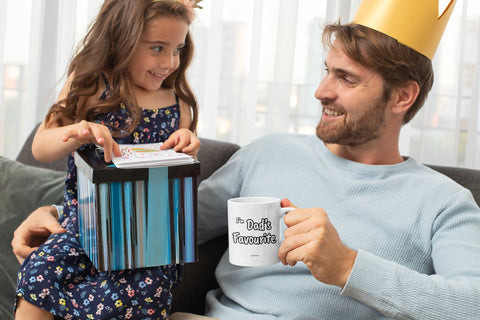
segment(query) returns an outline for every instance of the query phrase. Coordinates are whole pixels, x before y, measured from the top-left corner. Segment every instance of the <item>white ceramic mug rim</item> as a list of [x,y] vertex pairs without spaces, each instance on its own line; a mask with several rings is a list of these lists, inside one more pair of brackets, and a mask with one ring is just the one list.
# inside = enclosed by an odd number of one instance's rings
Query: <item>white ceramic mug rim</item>
[[264,204],[266,205],[276,203],[277,203],[281,200],[279,198],[271,197],[239,197],[237,198],[233,198],[228,200],[228,202],[234,203],[236,205],[252,205],[252,204],[256,205],[260,205]]

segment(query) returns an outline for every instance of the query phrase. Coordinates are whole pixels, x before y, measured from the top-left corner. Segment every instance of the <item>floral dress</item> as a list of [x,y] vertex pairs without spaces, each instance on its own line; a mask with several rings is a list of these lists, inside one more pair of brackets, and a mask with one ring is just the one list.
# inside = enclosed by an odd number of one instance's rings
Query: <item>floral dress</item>
[[[73,155],[69,155],[63,213],[60,218],[60,222],[68,231],[63,234],[52,234],[47,241],[30,255],[22,265],[18,274],[18,285],[16,294],[31,303],[48,311],[60,319],[166,319],[169,315],[172,298],[171,289],[180,282],[181,265],[175,265],[106,272],[98,272],[81,247],[79,239],[77,216],[77,178]],[[177,96],[177,103],[169,107],[158,109],[144,109],[140,123],[131,135],[114,139],[119,143],[144,143],[163,142],[179,127],[180,111]],[[96,121],[109,127],[123,128],[130,120],[125,107],[122,103],[119,111],[108,113],[100,116]],[[107,85],[107,91],[102,95],[101,99],[105,97],[109,90]]]

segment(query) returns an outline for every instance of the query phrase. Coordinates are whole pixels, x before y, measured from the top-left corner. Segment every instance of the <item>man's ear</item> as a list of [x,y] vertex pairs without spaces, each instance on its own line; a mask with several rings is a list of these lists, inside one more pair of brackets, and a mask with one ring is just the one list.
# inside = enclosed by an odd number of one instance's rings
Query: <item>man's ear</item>
[[416,81],[410,80],[404,84],[395,89],[394,103],[392,107],[392,112],[398,114],[407,112],[409,108],[413,105],[417,98],[420,90],[419,85]]

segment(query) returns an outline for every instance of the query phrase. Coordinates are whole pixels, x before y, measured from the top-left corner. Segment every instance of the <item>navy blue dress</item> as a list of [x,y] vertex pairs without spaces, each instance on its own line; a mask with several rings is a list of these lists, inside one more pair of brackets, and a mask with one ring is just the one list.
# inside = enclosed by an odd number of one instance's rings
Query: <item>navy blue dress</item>
[[[77,216],[77,178],[73,155],[69,155],[63,213],[60,218],[60,222],[67,230],[66,234],[54,234],[37,250],[28,257],[21,267],[18,276],[17,294],[29,302],[46,310],[58,317],[69,319],[166,319],[169,315],[172,298],[171,289],[180,282],[181,265],[176,265],[107,272],[98,272],[81,247],[79,240]],[[140,123],[131,135],[115,139],[118,143],[129,144],[163,142],[179,127],[180,111],[177,97],[177,103],[169,107],[157,109],[143,109]],[[121,104],[119,111],[101,115],[96,121],[108,127],[123,128],[130,122],[125,106]],[[101,98],[105,98],[108,93],[108,86]]]

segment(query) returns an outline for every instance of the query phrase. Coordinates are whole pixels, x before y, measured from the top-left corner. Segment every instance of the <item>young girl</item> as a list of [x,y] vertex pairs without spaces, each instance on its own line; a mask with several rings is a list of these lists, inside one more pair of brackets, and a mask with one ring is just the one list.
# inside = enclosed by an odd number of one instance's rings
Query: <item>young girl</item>
[[51,319],[55,316],[66,319],[167,319],[172,298],[171,289],[179,282],[180,266],[175,265],[108,272],[98,272],[80,247],[78,234],[76,172],[72,153],[79,148],[94,148],[96,144],[104,147],[105,161],[111,161],[112,154],[120,155],[118,143],[141,143],[166,142],[161,147],[196,155],[201,144],[194,134],[197,122],[197,104],[186,78],[185,72],[192,58],[193,46],[188,29],[193,17],[193,9],[189,0],[106,0],[70,65],[67,81],[57,101],[48,112],[35,137],[32,149],[35,157],[41,161],[51,161],[69,155],[63,215],[59,219],[67,232],[51,235],[48,241],[26,259],[20,269],[17,292],[16,319]]

